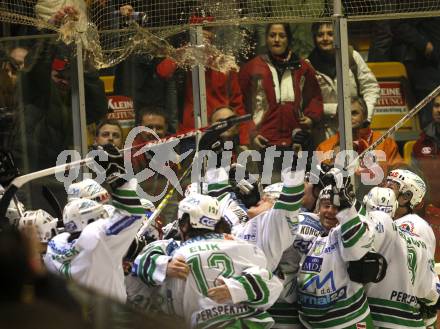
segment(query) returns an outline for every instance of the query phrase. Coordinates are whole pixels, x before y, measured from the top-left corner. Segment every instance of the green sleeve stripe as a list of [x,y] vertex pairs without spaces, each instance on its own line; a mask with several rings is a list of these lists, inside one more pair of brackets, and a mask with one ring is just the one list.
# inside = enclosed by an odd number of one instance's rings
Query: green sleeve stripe
[[381,306],[392,308],[399,310],[402,310],[415,313],[418,313],[417,309],[414,307],[405,303],[404,303],[393,301],[377,298],[368,297],[368,301],[370,305]]
[[256,296],[251,286],[246,277],[242,276],[234,277],[234,279],[238,281],[244,288],[246,292],[248,300],[248,302],[255,300]]
[[284,185],[282,189],[282,194],[290,194],[288,195],[294,194],[298,194],[304,192],[304,184],[302,183],[299,185],[291,187],[287,186]]
[[146,210],[139,205],[133,206],[129,206],[127,205],[114,200],[113,203],[114,206],[119,209],[124,210],[130,213],[131,214],[135,214],[144,215]]
[[296,211],[300,209],[301,204],[300,202],[292,204],[287,204],[283,202],[278,200],[275,204],[274,207],[274,209],[283,210],[293,212],[291,211]]
[[226,180],[225,182],[221,183],[213,183],[208,185],[208,192],[217,191],[223,190],[224,189],[230,186]]
[[342,235],[343,235],[349,231],[354,227],[360,223],[361,222],[359,217],[357,216],[347,222],[343,224],[342,223],[341,230]]
[[270,294],[269,290],[266,283],[264,281],[261,277],[260,275],[252,275],[253,279],[254,277],[256,281],[257,282],[261,292],[262,292],[262,297],[259,301],[251,302],[250,304],[254,306],[259,305],[263,305],[268,303]]
[[158,257],[162,255],[157,254],[150,256],[150,265],[149,265],[147,273],[149,281],[152,284],[154,284],[154,279],[153,279],[155,268],[156,270],[156,262]]
[[361,239],[364,234],[366,230],[366,226],[362,223],[359,230],[348,240],[346,242],[343,238],[343,245],[345,248],[349,248],[353,246]]
[[114,194],[119,197],[137,198],[138,198],[138,196],[135,190],[129,189],[124,189],[118,188],[111,194]]

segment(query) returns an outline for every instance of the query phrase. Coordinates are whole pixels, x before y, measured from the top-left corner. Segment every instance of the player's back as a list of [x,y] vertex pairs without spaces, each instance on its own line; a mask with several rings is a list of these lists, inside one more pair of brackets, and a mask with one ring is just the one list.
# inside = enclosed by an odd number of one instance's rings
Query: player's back
[[[184,317],[193,326],[211,327],[235,318],[246,317],[263,313],[243,304],[231,304],[233,303],[219,304],[207,297],[207,289],[223,284],[217,280],[221,277],[228,278],[241,276],[244,270],[254,267],[266,268],[267,263],[264,255],[258,247],[242,240],[234,240],[230,235],[216,234],[209,234],[204,236],[191,239],[183,243],[180,248],[175,251],[173,257],[183,256],[191,270],[187,280],[171,279],[167,282],[168,290],[168,299],[172,299],[175,313]],[[268,294],[271,292],[253,287],[254,281],[247,284],[253,289],[260,290],[256,293]],[[255,282],[258,286],[261,282]]]

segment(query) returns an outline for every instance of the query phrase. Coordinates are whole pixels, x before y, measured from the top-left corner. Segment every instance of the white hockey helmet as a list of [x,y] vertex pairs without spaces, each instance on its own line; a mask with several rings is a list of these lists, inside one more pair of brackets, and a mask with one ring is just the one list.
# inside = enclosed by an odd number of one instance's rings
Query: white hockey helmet
[[278,182],[267,186],[263,189],[263,195],[267,195],[275,199],[275,200],[279,199],[281,192],[282,192],[283,184],[282,182]]
[[409,202],[412,209],[416,206],[422,201],[424,196],[426,192],[426,185],[424,181],[420,177],[414,173],[408,170],[398,169],[390,171],[387,177],[387,181],[395,182],[399,184],[399,193],[403,194],[411,192],[411,198]]
[[313,212],[317,213],[319,212],[319,208],[320,206],[321,200],[330,200],[331,198],[332,186],[330,185],[328,185],[322,189],[319,194],[318,197],[315,207],[315,211]]
[[19,221],[18,227],[23,228],[29,225],[35,226],[38,234],[40,242],[46,243],[53,237],[58,234],[57,227],[57,223],[58,219],[53,217],[48,213],[44,210],[40,209],[36,210],[25,211]]
[[66,204],[63,213],[63,220],[66,231],[70,233],[80,232],[90,223],[101,218],[106,218],[108,215],[103,205],[95,201],[81,198],[82,199],[75,199]]
[[68,188],[67,192],[67,196],[68,202],[74,199],[83,198],[90,199],[103,204],[109,201],[110,197],[109,192],[94,180],[88,178],[76,183],[72,183]]
[[179,202],[178,213],[178,219],[181,220],[184,214],[188,214],[189,216],[190,223],[193,228],[203,229],[214,230],[216,225],[220,220],[221,218],[218,200],[213,197],[196,193],[194,193]]
[[398,208],[398,203],[394,191],[389,188],[375,187],[370,190],[368,194],[364,196],[363,202],[366,208],[367,212],[374,211],[381,211],[387,213],[391,217],[393,217],[397,208]]

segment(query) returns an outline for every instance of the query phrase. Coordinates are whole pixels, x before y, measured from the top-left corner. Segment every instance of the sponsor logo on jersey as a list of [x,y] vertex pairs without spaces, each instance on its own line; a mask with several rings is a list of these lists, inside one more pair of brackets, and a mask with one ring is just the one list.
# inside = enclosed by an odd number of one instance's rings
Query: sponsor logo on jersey
[[233,317],[247,312],[249,311],[249,307],[246,305],[237,304],[239,305],[231,305],[225,304],[202,310],[196,314],[196,322],[198,323],[208,321],[220,316],[229,315]]
[[309,272],[314,272],[319,273],[321,270],[321,268],[323,260],[322,258],[310,256],[307,256],[302,266],[302,270]]
[[342,299],[346,298],[346,288],[345,286],[341,288],[332,293],[319,296],[315,296],[307,294],[301,293],[299,295],[299,300],[302,306],[327,307],[333,304],[339,300]]
[[440,284],[438,283],[436,283],[436,289],[438,294],[440,295]]
[[[314,290],[319,290],[321,289],[322,294],[334,292],[336,289],[334,280],[333,271],[331,271],[324,276],[323,277],[321,281],[321,276],[317,274],[306,275],[301,287],[304,291],[305,290],[310,287]],[[313,289],[313,285],[314,285],[314,289]]]
[[416,296],[411,295],[401,291],[397,291],[393,290],[391,294],[390,299],[391,301],[395,301],[404,303],[409,304],[418,304]]
[[366,329],[367,327],[365,322],[360,322],[356,324],[356,329]]
[[324,249],[324,253],[330,253],[336,250],[339,244],[339,243],[337,240],[336,242],[328,246]]
[[423,155],[427,155],[432,153],[432,148],[428,146],[425,146],[427,147],[423,147],[421,150],[421,152]]

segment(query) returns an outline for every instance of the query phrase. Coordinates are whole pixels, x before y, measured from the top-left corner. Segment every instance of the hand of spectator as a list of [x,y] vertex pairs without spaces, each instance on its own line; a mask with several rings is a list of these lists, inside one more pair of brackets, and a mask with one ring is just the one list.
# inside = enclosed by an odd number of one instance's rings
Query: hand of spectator
[[261,149],[265,148],[268,144],[269,140],[264,137],[260,135],[257,135],[253,140],[253,142],[257,149]]
[[120,10],[120,12],[121,16],[131,16],[133,14],[134,10],[132,6],[130,5],[123,5],[125,6],[121,6],[119,10]]
[[65,19],[69,18],[73,20],[78,20],[79,12],[72,6],[65,6],[60,9],[50,18],[48,22],[57,26],[63,24]]
[[302,116],[299,121],[299,123],[302,129],[310,129],[312,127],[313,123],[312,119],[306,116]]
[[179,257],[175,258],[170,261],[167,266],[166,275],[168,277],[183,279],[186,279],[189,273],[189,267],[186,263],[183,257]]
[[429,41],[426,45],[425,50],[425,57],[430,58],[434,50],[434,47],[432,43],[430,42]]
[[219,277],[216,281],[217,286],[212,288],[208,289],[208,294],[207,296],[211,299],[220,304],[225,303],[232,300],[232,297],[228,288],[224,283],[224,281],[220,278]]

